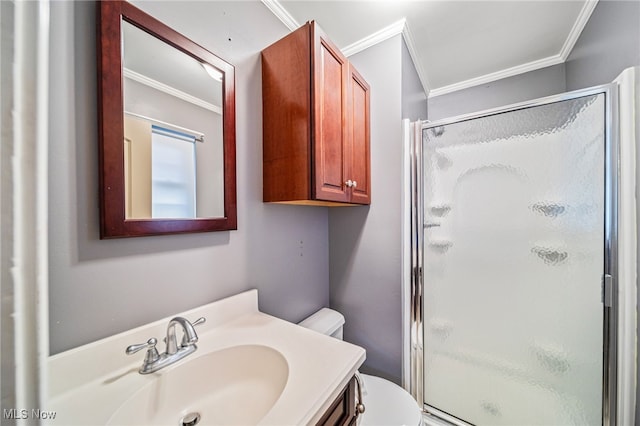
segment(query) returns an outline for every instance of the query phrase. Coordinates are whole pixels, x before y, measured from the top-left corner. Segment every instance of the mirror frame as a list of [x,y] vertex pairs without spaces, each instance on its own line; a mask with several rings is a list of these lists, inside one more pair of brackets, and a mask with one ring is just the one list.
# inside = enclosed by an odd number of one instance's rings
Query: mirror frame
[[[229,230],[237,230],[236,171],[235,82],[235,67],[126,1],[100,1],[97,8],[98,105],[100,181],[100,239]],[[223,73],[223,141],[224,163],[224,216],[213,218],[175,219],[127,219],[125,213],[124,135],[123,77],[121,24],[122,19],[201,62],[210,64]]]

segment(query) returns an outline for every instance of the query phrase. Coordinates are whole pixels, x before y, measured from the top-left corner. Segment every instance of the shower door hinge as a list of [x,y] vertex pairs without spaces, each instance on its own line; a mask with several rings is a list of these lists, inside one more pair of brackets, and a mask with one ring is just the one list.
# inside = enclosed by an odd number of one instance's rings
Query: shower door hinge
[[602,293],[601,300],[605,307],[612,307],[613,298],[613,294],[612,277],[610,274],[604,274],[602,281]]

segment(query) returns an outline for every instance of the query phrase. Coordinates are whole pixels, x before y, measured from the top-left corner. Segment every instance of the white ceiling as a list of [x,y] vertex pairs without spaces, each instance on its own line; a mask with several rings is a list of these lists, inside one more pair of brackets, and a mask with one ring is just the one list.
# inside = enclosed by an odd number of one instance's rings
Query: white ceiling
[[261,0],[291,31],[310,20],[315,20],[338,46],[348,56],[398,34],[402,34],[408,47],[425,90],[431,97],[564,62],[567,58],[598,0],[560,0],[460,1],[454,0],[388,1],[319,1]]

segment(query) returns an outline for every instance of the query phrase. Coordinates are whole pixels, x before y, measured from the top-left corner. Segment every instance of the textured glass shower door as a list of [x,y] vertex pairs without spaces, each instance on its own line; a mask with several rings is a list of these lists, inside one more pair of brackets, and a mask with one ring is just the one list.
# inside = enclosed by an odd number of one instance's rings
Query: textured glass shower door
[[427,406],[474,425],[602,425],[603,371],[603,324],[602,281],[604,271],[605,205],[605,93],[600,93],[423,129],[423,261],[424,401]]

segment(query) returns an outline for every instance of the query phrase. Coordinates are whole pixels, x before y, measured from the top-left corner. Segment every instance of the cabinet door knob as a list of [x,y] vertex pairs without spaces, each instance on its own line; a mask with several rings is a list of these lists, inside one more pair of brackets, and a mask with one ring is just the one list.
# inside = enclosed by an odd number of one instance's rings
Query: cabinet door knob
[[354,188],[357,187],[357,182],[354,180],[352,183],[352,185]]
[[350,187],[354,186],[354,182],[350,180],[348,180],[345,182],[346,186],[350,188]]

